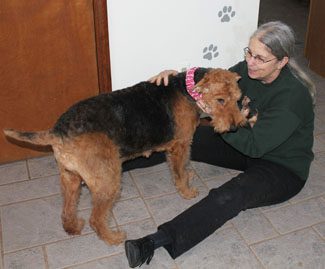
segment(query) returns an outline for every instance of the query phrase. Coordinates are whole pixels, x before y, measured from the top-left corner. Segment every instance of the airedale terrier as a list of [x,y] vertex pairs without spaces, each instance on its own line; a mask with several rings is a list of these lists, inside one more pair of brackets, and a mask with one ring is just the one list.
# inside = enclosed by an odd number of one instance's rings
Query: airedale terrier
[[100,238],[110,244],[120,244],[125,238],[124,232],[111,230],[107,225],[107,218],[120,191],[121,171],[122,162],[139,156],[148,156],[155,151],[165,151],[171,169],[176,187],[181,196],[187,199],[195,197],[198,193],[196,189],[189,186],[189,174],[186,170],[186,164],[189,160],[192,137],[199,122],[200,109],[197,104],[205,106],[212,119],[211,123],[217,132],[224,132],[230,130],[231,126],[238,126],[246,123],[246,119],[241,113],[237,105],[241,92],[237,85],[238,75],[227,70],[198,68],[192,78],[197,83],[191,93],[195,93],[197,98],[193,99],[187,91],[186,80],[188,73],[184,72],[170,77],[168,86],[158,86],[149,82],[142,82],[133,86],[107,94],[103,94],[78,102],[66,111],[58,120],[52,129],[38,132],[21,132],[9,129],[4,130],[5,134],[9,137],[35,145],[51,145],[60,171],[62,193],[64,200],[62,216],[63,227],[67,233],[75,235],[80,234],[85,221],[77,216],[77,206],[82,180],[86,183],[92,195],[92,211],[90,219],[90,224]]

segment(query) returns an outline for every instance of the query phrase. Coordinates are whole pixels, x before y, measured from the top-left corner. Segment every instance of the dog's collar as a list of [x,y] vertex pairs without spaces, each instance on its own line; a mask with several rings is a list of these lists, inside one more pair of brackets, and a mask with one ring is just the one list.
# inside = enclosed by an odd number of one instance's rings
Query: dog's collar
[[202,100],[202,94],[194,90],[195,84],[194,76],[195,74],[196,69],[198,69],[198,67],[194,67],[189,69],[188,69],[186,73],[186,80],[185,78],[186,84],[186,89],[189,95],[195,100],[197,105],[199,106],[201,110],[208,114],[212,111],[211,110],[209,106]]
[[198,93],[199,92],[194,91],[195,84],[194,75],[197,68],[198,70],[198,67],[194,67],[189,69],[188,69],[186,73],[186,89],[190,96],[196,101],[198,101],[202,99],[202,94]]

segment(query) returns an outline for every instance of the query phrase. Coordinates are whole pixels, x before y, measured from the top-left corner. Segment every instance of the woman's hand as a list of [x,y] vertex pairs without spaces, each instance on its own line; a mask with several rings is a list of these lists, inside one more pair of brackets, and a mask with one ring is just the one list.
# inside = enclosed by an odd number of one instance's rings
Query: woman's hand
[[160,85],[162,80],[163,80],[164,85],[167,86],[169,81],[168,80],[169,75],[173,75],[174,76],[178,74],[179,73],[175,70],[164,70],[157,75],[152,77],[147,81],[150,81],[152,83],[156,83],[157,87],[158,86]]

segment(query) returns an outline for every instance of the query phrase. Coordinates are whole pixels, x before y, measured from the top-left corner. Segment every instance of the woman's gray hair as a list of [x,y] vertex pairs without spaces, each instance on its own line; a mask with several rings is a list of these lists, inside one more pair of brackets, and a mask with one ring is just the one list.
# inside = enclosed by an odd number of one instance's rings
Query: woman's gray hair
[[291,27],[282,22],[278,21],[273,21],[260,25],[250,38],[255,37],[270,49],[272,54],[279,60],[283,59],[284,56],[289,58],[288,66],[294,75],[308,88],[312,98],[314,105],[315,103],[316,87],[309,77],[300,67],[297,63],[294,58],[295,52],[295,36],[293,31]]

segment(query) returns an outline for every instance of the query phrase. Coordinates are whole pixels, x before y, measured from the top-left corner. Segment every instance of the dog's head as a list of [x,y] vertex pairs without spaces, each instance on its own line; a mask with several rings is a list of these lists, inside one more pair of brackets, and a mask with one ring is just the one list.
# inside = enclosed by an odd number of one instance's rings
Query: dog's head
[[237,82],[241,77],[237,74],[228,70],[218,69],[213,69],[207,73],[206,73],[202,80],[195,86],[194,90],[202,94],[202,100],[207,107],[208,107],[209,113],[212,119],[211,124],[214,127],[215,131],[221,133],[229,131],[239,126],[246,124],[246,119],[239,110],[237,103],[241,96],[241,92],[238,86]]

